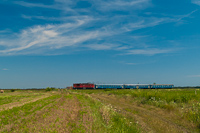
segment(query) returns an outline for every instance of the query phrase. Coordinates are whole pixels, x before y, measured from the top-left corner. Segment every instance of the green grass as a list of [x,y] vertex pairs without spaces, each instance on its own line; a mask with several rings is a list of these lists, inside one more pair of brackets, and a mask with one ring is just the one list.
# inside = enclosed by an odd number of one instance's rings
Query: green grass
[[142,89],[122,90],[116,90],[106,89],[104,90],[76,90],[76,92],[82,93],[86,93],[90,94],[94,93],[99,94],[112,94],[117,95],[123,97],[130,96],[136,100],[138,100],[145,104],[145,103],[150,104],[153,102],[151,101],[157,101],[165,103],[172,103],[170,102],[184,104],[200,100],[200,90],[198,89],[161,89],[157,90],[149,89],[140,90]]
[[31,93],[33,94],[27,93],[21,93],[23,94],[14,95],[10,95],[8,94],[4,95],[0,95],[0,105],[6,104],[14,102],[18,102],[25,98],[33,98],[44,95],[45,94],[39,93]]
[[[13,107],[12,109],[6,110],[0,112],[0,128],[2,128],[6,125],[14,123],[12,124],[18,124],[27,122],[27,121],[26,117],[32,115],[34,115],[35,112],[40,110],[44,107],[50,103],[51,103],[56,99],[61,96],[59,95],[54,95],[37,101],[35,102],[29,103],[19,107]],[[29,119],[32,120],[34,119]]]
[[[200,90],[198,89],[126,89],[120,90],[112,89],[107,89],[103,90],[72,90],[74,91],[82,93],[86,93],[93,94],[91,93],[104,94],[111,94],[124,96],[129,95],[135,98],[140,97],[145,98],[148,100],[152,98],[153,98],[158,101],[159,100],[164,100],[168,103],[172,101],[178,103],[187,103],[191,100],[199,100],[200,98]],[[196,90],[196,94],[195,92]]]
[[[51,93],[52,96],[46,98],[40,99],[34,102],[27,103],[24,105],[11,108],[13,109],[8,109],[0,111],[0,132],[32,132],[36,131],[47,132],[58,132],[57,128],[61,127],[63,122],[66,122],[65,126],[69,129],[70,132],[75,133],[77,132],[84,133],[89,131],[94,132],[110,132],[110,133],[114,132],[118,133],[125,132],[140,132],[137,126],[132,119],[124,119],[124,116],[114,111],[111,106],[102,104],[100,101],[95,100],[88,96],[76,93],[71,93],[65,92],[63,93]],[[28,94],[25,90],[23,94],[22,90],[21,93],[10,92],[1,97],[4,103],[9,103],[16,102],[17,99],[20,100],[24,98],[28,98],[32,97],[33,99],[39,96],[50,92],[44,92],[36,94],[32,93]],[[70,110],[70,106],[73,106],[73,109],[77,110],[76,114],[72,109],[69,113],[68,110],[64,110],[64,105],[65,107],[68,101],[71,105],[68,107]],[[36,127],[38,119],[41,122],[47,122],[48,128],[44,125],[39,129]],[[62,112],[66,112],[70,117],[61,118]],[[55,113],[56,110],[60,110],[60,115]],[[54,119],[50,119],[53,117]],[[65,121],[65,119],[69,119]]]
[[134,102],[145,105],[145,104],[150,105],[171,111],[178,111],[182,113],[181,115],[182,115],[192,122],[200,127],[200,89],[125,89],[119,90],[113,89],[106,89],[104,90],[73,90],[70,92],[75,92],[87,94],[102,94],[113,95],[117,96],[121,98],[129,98]]
[[94,100],[88,96],[81,95],[77,95],[78,98],[82,104],[82,105],[86,106],[91,109],[91,115],[93,116],[94,120],[92,126],[92,130],[95,132],[101,132],[114,133],[112,132],[119,133],[135,133],[140,131],[136,124],[135,124],[133,119],[129,118],[129,119],[126,118],[120,114],[114,111],[110,105],[105,105],[100,102],[96,100]]
[[29,98],[29,99],[32,98],[38,97],[44,95],[45,95],[44,90],[30,90],[32,91],[28,90],[15,90],[15,92],[11,92],[10,90],[4,90],[4,93],[1,93],[0,96],[0,105],[11,103],[16,102],[18,102],[24,99]]
[[[92,94],[98,94],[95,96],[108,95],[104,97],[110,97],[121,98],[125,102],[129,102],[129,104],[134,104],[142,107],[155,108],[162,108],[159,110],[166,110],[176,114],[180,115],[182,120],[187,120],[193,123],[198,127],[200,127],[200,89],[179,89],[151,90],[147,89],[143,90],[138,89],[126,90],[117,90],[107,89],[105,90],[67,90],[46,92],[45,90],[41,91],[33,91],[31,92],[18,90],[14,92],[8,91],[0,95],[0,106],[4,107],[4,104],[19,102],[25,100],[35,99],[36,98],[45,95],[51,95],[51,96],[29,103],[28,102],[24,105],[10,109],[2,110],[0,112],[0,132],[30,132],[34,131],[49,132],[58,132],[58,127],[60,131],[63,126],[61,123],[64,123],[65,128],[69,128],[70,132],[80,132],[84,133],[87,132],[124,133],[141,132],[139,125],[135,122],[134,117],[129,117],[132,115],[138,115],[138,112],[129,108],[124,107],[124,111],[130,113],[128,114],[118,111],[110,105],[104,104],[100,101],[92,98]],[[42,123],[46,121],[49,127],[44,126],[40,129],[34,128],[34,127],[39,119]],[[63,118],[62,113],[67,113],[65,117],[74,113],[74,110],[71,109],[71,105],[76,111],[75,115],[68,118]],[[62,114],[61,115],[55,114],[51,111],[57,111]],[[52,116],[54,116],[52,120],[48,121]],[[67,108],[63,108],[68,104]],[[75,119],[70,118],[75,116]]]

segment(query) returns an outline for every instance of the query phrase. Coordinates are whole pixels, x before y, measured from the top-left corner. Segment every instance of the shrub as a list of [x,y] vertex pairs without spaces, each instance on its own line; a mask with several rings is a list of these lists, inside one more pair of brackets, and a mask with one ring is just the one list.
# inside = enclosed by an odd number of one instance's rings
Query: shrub
[[48,91],[52,91],[56,89],[52,87],[50,87],[52,88],[48,87],[44,90]]
[[11,89],[11,92],[15,92],[15,89]]

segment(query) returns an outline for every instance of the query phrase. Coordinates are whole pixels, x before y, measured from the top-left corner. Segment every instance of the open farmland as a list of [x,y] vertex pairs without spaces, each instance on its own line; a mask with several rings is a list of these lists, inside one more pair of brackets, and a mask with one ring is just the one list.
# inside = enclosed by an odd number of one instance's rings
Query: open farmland
[[37,90],[18,90],[14,92],[7,90],[3,93],[0,93],[0,132],[75,132],[120,132],[131,132],[129,133],[138,132],[199,132],[200,122],[200,90],[196,89],[190,89],[148,90],[111,90],[108,89],[104,90],[57,90],[53,91]]

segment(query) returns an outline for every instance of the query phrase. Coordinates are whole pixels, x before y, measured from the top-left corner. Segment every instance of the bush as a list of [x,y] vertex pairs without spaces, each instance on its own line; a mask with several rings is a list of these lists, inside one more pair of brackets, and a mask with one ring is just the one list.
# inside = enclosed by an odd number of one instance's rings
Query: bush
[[11,89],[11,92],[15,92],[15,89]]
[[50,87],[52,88],[48,87],[44,90],[48,91],[52,91],[56,89],[52,87]]

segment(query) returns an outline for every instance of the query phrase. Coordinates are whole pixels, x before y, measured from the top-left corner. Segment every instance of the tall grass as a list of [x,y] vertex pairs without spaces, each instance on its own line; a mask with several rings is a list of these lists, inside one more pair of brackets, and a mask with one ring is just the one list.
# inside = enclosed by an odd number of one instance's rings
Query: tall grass
[[97,94],[101,94],[114,95],[123,98],[127,98],[127,97],[131,98],[132,101],[139,104],[147,104],[151,105],[171,111],[175,110],[181,112],[183,116],[187,117],[187,119],[198,125],[200,128],[200,102],[199,104],[200,98],[200,90],[198,89],[126,89],[120,90],[112,89],[114,90],[108,89],[104,90],[77,90],[75,91],[80,93]]
[[200,90],[198,89],[155,89],[157,90],[149,89],[134,89],[124,90],[126,89],[120,90],[116,90],[107,89],[103,90],[76,90],[76,92],[92,94],[92,93],[101,94],[112,94],[120,96],[131,96],[131,97],[136,99],[139,98],[144,99],[147,101],[153,101],[151,100],[158,101],[162,100],[165,101],[167,103],[173,102],[178,103],[187,103],[191,101],[196,101],[200,100]]
[[94,118],[92,129],[93,132],[103,132],[114,133],[112,132],[119,133],[136,133],[140,131],[136,124],[135,124],[133,119],[127,119],[125,118],[120,114],[114,111],[111,105],[105,105],[100,102],[101,101],[93,100],[91,97],[82,95],[77,95],[77,96],[82,104],[83,105],[87,106],[91,109],[93,118]]

